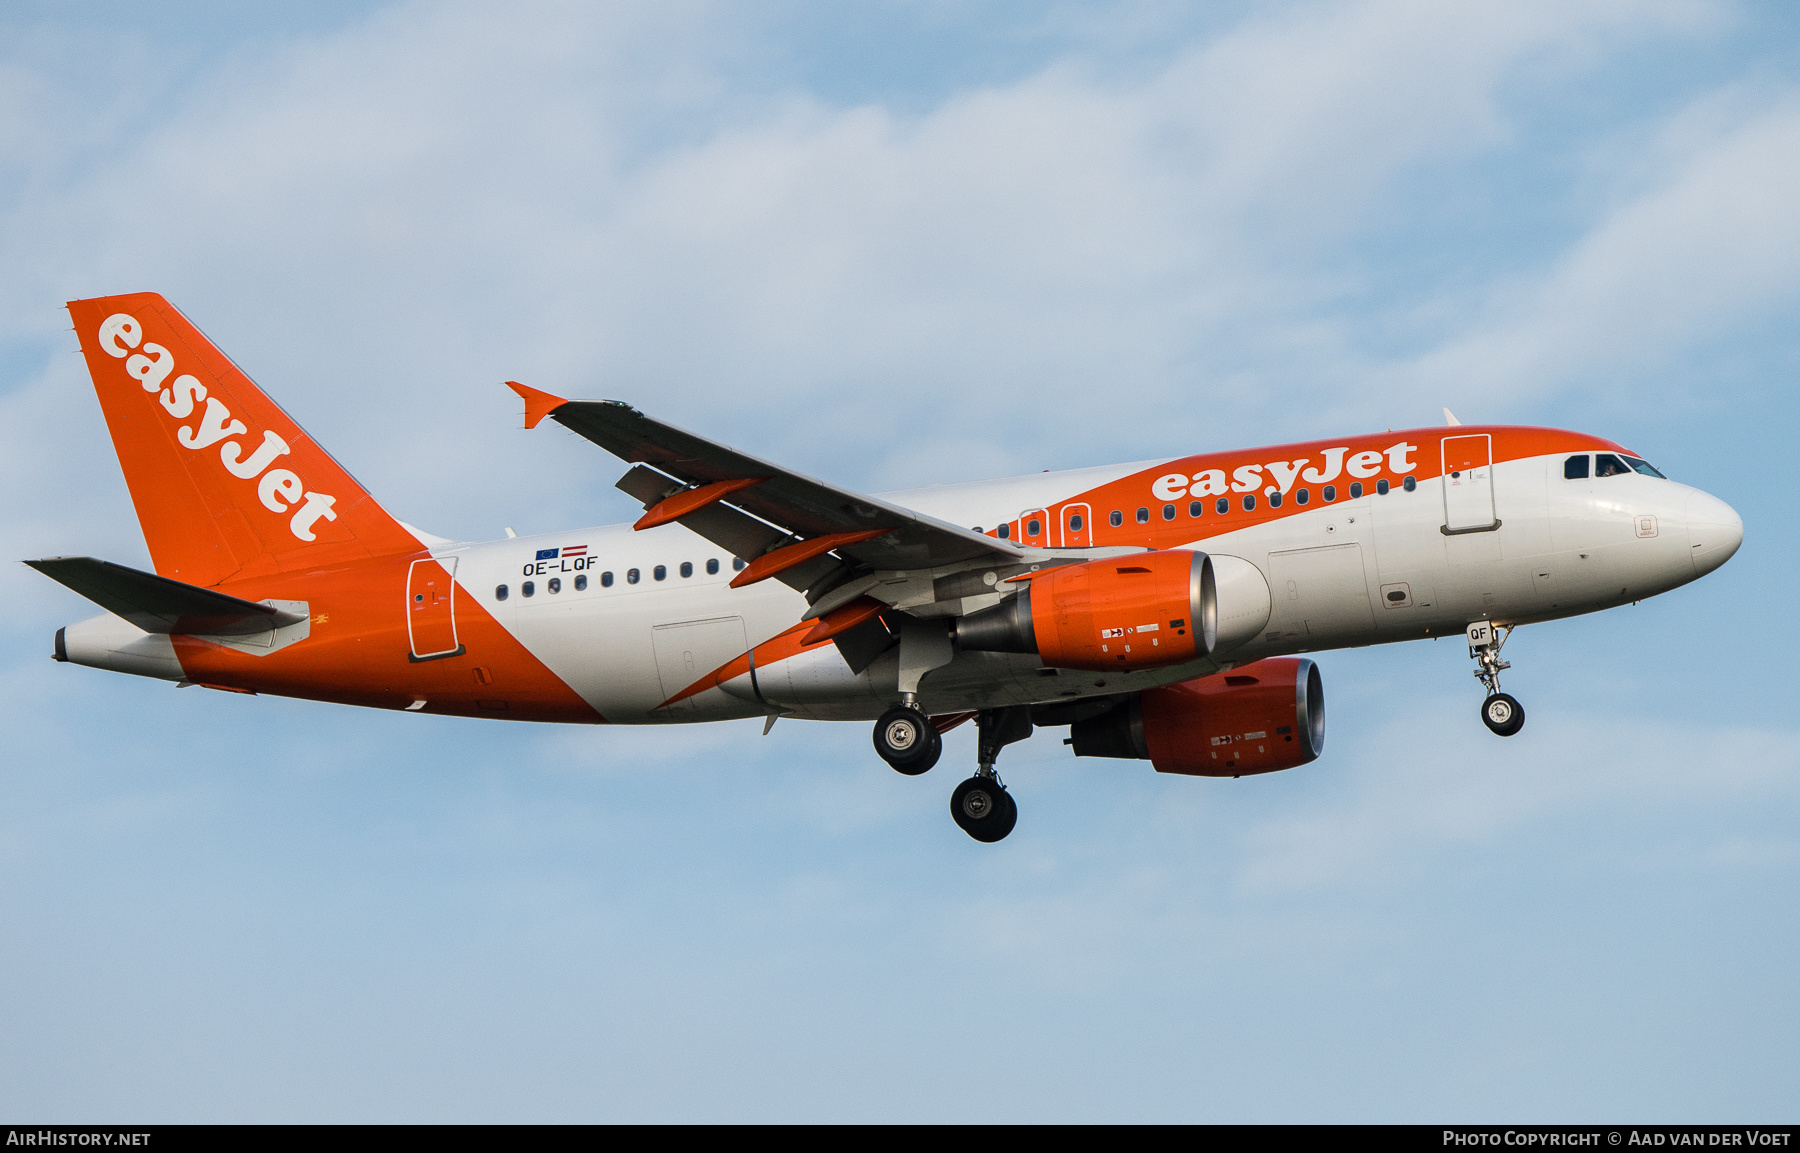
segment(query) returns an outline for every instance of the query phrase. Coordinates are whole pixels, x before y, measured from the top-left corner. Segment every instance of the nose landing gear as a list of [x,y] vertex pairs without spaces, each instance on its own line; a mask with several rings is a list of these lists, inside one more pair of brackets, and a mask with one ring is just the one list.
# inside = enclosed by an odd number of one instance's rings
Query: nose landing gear
[[978,770],[976,775],[960,783],[953,792],[950,805],[952,817],[960,828],[977,841],[992,843],[1004,838],[1014,829],[1018,813],[1016,803],[999,779],[994,766],[1001,748],[1031,735],[1032,729],[1029,706],[1014,706],[1005,708],[980,710],[976,719],[978,735]]
[[1499,736],[1510,736],[1520,731],[1524,722],[1524,710],[1517,700],[1508,694],[1495,692],[1485,700],[1482,707],[1482,719],[1489,729]]
[[1500,659],[1500,652],[1513,627],[1509,625],[1495,625],[1488,621],[1472,622],[1467,629],[1470,657],[1478,662],[1478,667],[1474,674],[1484,685],[1488,694],[1481,708],[1481,716],[1484,723],[1495,734],[1504,737],[1514,735],[1522,729],[1525,719],[1524,708],[1514,697],[1500,691],[1499,672],[1511,667],[1509,662]]

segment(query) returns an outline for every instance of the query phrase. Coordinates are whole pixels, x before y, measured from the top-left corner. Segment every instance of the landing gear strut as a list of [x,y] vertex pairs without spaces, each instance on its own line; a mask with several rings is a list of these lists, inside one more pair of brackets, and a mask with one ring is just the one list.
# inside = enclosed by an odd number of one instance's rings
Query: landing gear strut
[[1018,814],[1016,803],[998,777],[994,766],[1001,748],[1031,735],[1032,729],[1029,706],[1014,706],[1006,708],[980,710],[976,719],[978,734],[978,770],[976,775],[960,783],[953,792],[950,806],[953,819],[972,838],[985,843],[997,842],[1007,836],[1015,826]]
[[920,775],[932,769],[942,752],[942,736],[908,693],[906,700],[883,713],[875,724],[873,739],[876,752],[895,770],[906,775]]
[[1522,729],[1525,719],[1524,708],[1514,697],[1500,691],[1499,672],[1511,667],[1509,662],[1499,659],[1501,649],[1514,627],[1482,621],[1471,623],[1467,629],[1470,657],[1479,663],[1475,675],[1488,691],[1481,709],[1482,720],[1491,731],[1503,737],[1514,735]]

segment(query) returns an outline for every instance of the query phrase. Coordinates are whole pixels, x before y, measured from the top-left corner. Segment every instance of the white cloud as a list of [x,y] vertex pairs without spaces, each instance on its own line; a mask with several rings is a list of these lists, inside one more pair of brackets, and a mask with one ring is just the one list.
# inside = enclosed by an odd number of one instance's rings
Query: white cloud
[[1560,714],[1534,724],[1502,750],[1485,731],[1464,722],[1421,735],[1417,718],[1399,720],[1367,742],[1357,765],[1352,794],[1319,809],[1273,817],[1247,833],[1238,885],[1259,893],[1384,883],[1383,877],[1424,867],[1446,849],[1489,846],[1503,838],[1528,836],[1534,826],[1565,817],[1611,823],[1625,810],[1642,820],[1645,813],[1682,814],[1716,842],[1714,860],[1765,864],[1791,857],[1800,844],[1746,840],[1742,831],[1705,829],[1701,815],[1800,799],[1800,748],[1791,732],[1689,726],[1602,714]]
[[[1657,92],[1683,112],[1567,129],[1557,146],[1625,158],[1530,190],[1576,219],[1541,259],[1453,246],[1454,293],[1397,280],[1420,186],[1468,188],[1519,147],[1526,105],[1567,95],[1646,42],[1676,52],[1713,34],[1719,9],[1650,1],[1471,6],[1376,1],[1266,6],[1124,70],[1078,43],[1012,81],[968,85],[925,107],[841,102],[736,67],[747,8],[399,6],[333,31],[219,52],[99,28],[9,55],[0,82],[0,349],[58,349],[0,397],[0,534],[19,556],[82,550],[143,564],[102,422],[56,306],[67,296],[155,287],[182,306],[399,514],[434,531],[489,534],[622,517],[601,498],[621,466],[565,432],[521,433],[505,376],[580,395],[611,395],[808,471],[871,488],[1084,463],[1428,416],[1420,367],[1488,382],[1503,362],[1539,397],[1628,338],[1660,356],[1789,299],[1788,96],[1682,75]],[[1683,1030],[1641,1009],[1678,986],[1696,1017],[1755,1011],[1785,1038],[1790,1020],[1765,1008],[1779,981],[1717,960],[1782,942],[1649,905],[1608,871],[1631,844],[1687,845],[1696,876],[1788,878],[1795,855],[1790,734],[1721,727],[1633,686],[1560,725],[1542,708],[1500,762],[1468,711],[1346,674],[1332,694],[1410,721],[1376,731],[1335,723],[1331,753],[1313,769],[1242,782],[1167,780],[1134,763],[1072,763],[1046,734],[1004,761],[1025,819],[998,853],[950,825],[943,797],[970,757],[966,727],[930,778],[900,779],[871,758],[863,725],[564,731],[378,714],[172,688],[49,664],[47,630],[82,611],[18,565],[8,575],[6,904],[16,1005],[14,1099],[245,1116],[543,1109],[563,1115],[807,1115],[825,1095],[840,1110],[981,1108],[960,1077],[994,1077],[1017,1108],[1315,1110],[1359,1117],[1470,1079],[1491,1111],[1569,1093],[1583,1072],[1565,1056],[1497,1088],[1477,1057],[1395,1021],[1433,997],[1498,1045],[1536,1052],[1580,1027],[1598,1065],[1633,1073],[1625,1109],[1727,1083],[1779,1101],[1780,1038]],[[1540,894],[1495,913],[1456,871],[1535,863],[1525,846],[1593,826],[1611,857],[1594,867],[1563,845],[1545,871],[1598,886],[1555,894],[1564,923],[1623,907],[1581,959],[1627,1011],[1572,1025],[1457,932],[1542,944]],[[1625,647],[1696,670],[1731,643],[1711,618],[1677,641]],[[1652,1046],[1681,1048],[1705,1074],[1630,1065]],[[1777,883],[1727,909],[1783,926]],[[1006,1024],[972,1045],[968,1005],[990,994]],[[1601,939],[1671,925],[1686,954]],[[1619,719],[1662,710],[1664,723],[1620,734]]]
[[[104,98],[85,98],[104,127],[57,147],[37,136],[25,191],[7,216],[15,272],[3,292],[18,332],[49,334],[50,300],[156,286],[184,307],[399,513],[437,532],[491,534],[526,500],[553,524],[582,516],[613,465],[588,447],[514,435],[508,376],[569,393],[615,396],[814,471],[873,487],[935,480],[946,426],[1011,449],[970,452],[963,476],[1136,457],[1152,449],[1137,421],[1090,418],[1095,395],[1110,411],[1159,411],[1157,439],[1270,439],[1269,412],[1299,435],[1321,397],[1358,378],[1356,327],[1333,315],[1344,287],[1317,260],[1383,217],[1388,190],[1418,164],[1454,164],[1505,144],[1505,87],[1533,68],[1703,26],[1690,4],[1613,2],[1453,8],[1410,0],[1279,6],[1174,53],[1150,75],[1109,75],[1074,53],[1014,83],[963,90],[922,114],[826,105],[802,92],[733,89],[725,65],[736,16],[712,8],[401,6],[333,34],[230,56],[172,93],[153,56],[123,57],[124,86],[166,94],[133,122]],[[12,81],[31,93],[7,131],[80,94],[29,71]],[[513,483],[549,460],[551,484]]]
[[[1655,366],[1699,342],[1753,327],[1779,310],[1791,309],[1800,288],[1800,94],[1723,111],[1709,98],[1680,118],[1667,131],[1684,145],[1653,186],[1612,209],[1543,275],[1500,287],[1470,330],[1406,368],[1404,376],[1420,395],[1472,396],[1476,403],[1502,409],[1524,395],[1559,389],[1583,378],[1617,379],[1618,374]],[[1704,118],[1708,132],[1696,134],[1688,121]]]

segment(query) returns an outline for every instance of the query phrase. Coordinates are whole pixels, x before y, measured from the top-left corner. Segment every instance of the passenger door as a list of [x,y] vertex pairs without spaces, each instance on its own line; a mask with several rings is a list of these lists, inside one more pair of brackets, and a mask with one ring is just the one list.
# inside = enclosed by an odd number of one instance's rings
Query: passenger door
[[454,596],[455,592],[454,574],[457,557],[441,559],[429,558],[413,561],[409,568],[407,595],[407,619],[411,660],[415,662],[459,655],[465,651],[457,639]]
[[1491,437],[1488,433],[1444,437],[1441,444],[1445,513],[1444,530],[1450,534],[1487,531],[1499,527],[1494,512],[1492,480]]

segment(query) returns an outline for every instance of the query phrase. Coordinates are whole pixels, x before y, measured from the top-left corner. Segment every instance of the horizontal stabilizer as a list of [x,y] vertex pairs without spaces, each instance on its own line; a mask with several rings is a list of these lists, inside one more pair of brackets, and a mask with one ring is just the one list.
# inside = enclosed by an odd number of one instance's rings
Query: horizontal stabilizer
[[90,557],[58,557],[23,562],[148,633],[214,636],[239,636],[259,633],[299,622],[303,617],[279,609]]

